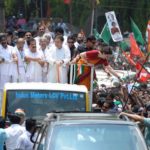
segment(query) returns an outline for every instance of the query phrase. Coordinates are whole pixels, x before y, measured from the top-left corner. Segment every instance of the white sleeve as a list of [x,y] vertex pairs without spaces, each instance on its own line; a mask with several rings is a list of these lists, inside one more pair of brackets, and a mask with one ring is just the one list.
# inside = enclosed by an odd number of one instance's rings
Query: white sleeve
[[54,53],[53,49],[49,50],[46,52],[46,60],[50,65],[54,65],[55,60],[56,61],[53,57],[53,53]]
[[65,66],[67,63],[69,63],[69,62],[71,58],[70,50],[67,48],[65,48],[65,58],[63,59],[64,63]]
[[24,51],[24,56],[26,57],[30,56],[29,51],[30,50],[26,49]]
[[17,142],[16,150],[25,150],[26,145],[25,147],[25,141],[23,137],[20,137]]

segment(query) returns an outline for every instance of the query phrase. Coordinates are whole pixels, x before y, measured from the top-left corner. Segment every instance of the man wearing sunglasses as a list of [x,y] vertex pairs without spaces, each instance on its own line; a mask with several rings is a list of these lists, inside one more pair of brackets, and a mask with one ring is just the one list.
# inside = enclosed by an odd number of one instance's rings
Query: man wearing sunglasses
[[76,57],[78,53],[76,48],[74,44],[75,44],[75,38],[73,36],[69,36],[67,39],[68,46],[71,54],[71,60],[72,60]]

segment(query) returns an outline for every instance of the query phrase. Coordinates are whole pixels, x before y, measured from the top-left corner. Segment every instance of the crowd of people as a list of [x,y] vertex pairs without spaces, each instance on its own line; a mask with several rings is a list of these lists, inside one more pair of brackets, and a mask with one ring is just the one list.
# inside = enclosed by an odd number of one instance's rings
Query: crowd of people
[[[52,32],[43,24],[39,24],[36,34],[28,31],[21,35],[17,34],[3,33],[0,34],[0,90],[3,90],[5,83],[12,82],[39,82],[62,83],[70,83],[70,65],[78,65],[78,72],[73,74],[75,79],[75,74],[79,79],[72,82],[81,85],[85,85],[90,90],[90,83],[91,64],[103,70],[109,75],[107,76],[113,75],[118,79],[119,83],[116,87],[108,88],[104,85],[94,87],[93,96],[93,112],[116,113],[120,113],[123,111],[130,113],[134,113],[144,118],[136,118],[134,120],[142,121],[150,115],[150,88],[148,82],[135,86],[135,81],[123,82],[121,78],[112,67],[122,70],[129,70],[136,71],[125,60],[123,56],[118,56],[119,54],[118,47],[111,47],[98,40],[93,35],[86,37],[84,33],[80,32],[76,34],[65,36],[62,28],[58,27]],[[5,141],[5,149],[10,150],[15,149],[28,150],[32,149],[33,143],[30,139],[36,124],[36,120],[32,119],[27,119],[25,122],[25,113],[21,108],[13,114],[8,115],[11,125],[5,129],[1,129],[6,127],[5,122],[1,117],[0,122],[0,147],[3,147]],[[121,115],[127,115],[128,117],[135,118],[126,113]],[[94,81],[96,81],[96,75],[94,72]],[[84,66],[84,70],[82,70],[81,66]]]
[[[31,118],[26,119],[26,115],[23,109],[16,109],[14,113],[15,114],[8,114],[8,119],[9,117],[10,124],[7,124],[5,120],[1,117],[0,118],[0,149],[3,150],[32,150],[34,145],[32,140],[34,140],[36,125],[36,120]],[[32,136],[34,138],[31,140]]]
[[[64,30],[60,27],[55,29],[54,33],[52,33],[42,24],[40,24],[36,35],[32,35],[32,32],[25,32],[23,36],[12,37],[10,34],[1,33],[0,38],[0,89],[2,90],[5,83],[10,82],[40,82],[63,83],[69,83],[69,77],[68,73],[70,64],[75,64],[77,63],[82,65],[85,64],[92,64],[97,65],[101,64],[105,67],[103,68],[120,79],[118,75],[110,66],[107,60],[107,56],[102,53],[113,53],[109,49],[105,51],[101,52],[100,50],[101,44],[96,40],[94,36],[90,36],[86,38],[83,33],[78,33],[77,36],[73,35],[68,36],[64,36]],[[89,68],[84,72],[90,73]],[[55,34],[54,39],[52,34]],[[84,78],[88,76],[87,74]]]

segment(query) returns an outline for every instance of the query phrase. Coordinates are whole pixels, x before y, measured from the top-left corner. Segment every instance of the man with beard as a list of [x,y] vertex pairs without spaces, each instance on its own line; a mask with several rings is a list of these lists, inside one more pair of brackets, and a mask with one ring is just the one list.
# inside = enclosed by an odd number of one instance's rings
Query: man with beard
[[27,31],[24,36],[25,43],[24,44],[24,49],[28,49],[29,47],[28,46],[28,42],[31,37],[32,39],[32,33],[28,31]]
[[78,33],[77,38],[77,40],[74,45],[75,45],[75,46],[77,49],[79,45],[80,46],[83,44],[84,40],[84,35],[82,33]]

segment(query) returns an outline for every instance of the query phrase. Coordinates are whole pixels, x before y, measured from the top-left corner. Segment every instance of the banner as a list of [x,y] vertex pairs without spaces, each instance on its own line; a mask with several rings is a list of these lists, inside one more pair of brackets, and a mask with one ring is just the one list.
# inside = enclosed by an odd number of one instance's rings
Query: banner
[[118,42],[123,40],[123,36],[122,36],[118,22],[116,18],[115,12],[113,11],[105,13],[106,18],[108,25],[111,35],[112,38],[114,42]]

